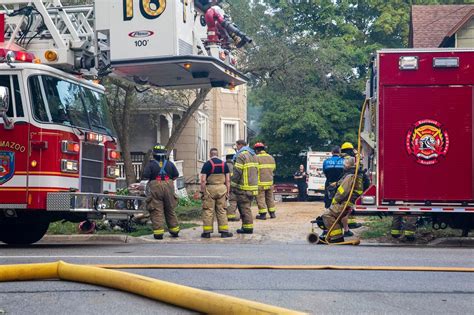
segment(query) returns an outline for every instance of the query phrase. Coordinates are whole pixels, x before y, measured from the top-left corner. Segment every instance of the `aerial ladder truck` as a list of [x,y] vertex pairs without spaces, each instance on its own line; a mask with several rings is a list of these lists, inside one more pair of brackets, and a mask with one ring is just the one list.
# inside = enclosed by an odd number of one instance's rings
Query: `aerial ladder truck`
[[247,78],[237,70],[233,50],[252,41],[234,25],[213,2],[181,0],[147,0],[95,1],[93,6],[63,6],[60,0],[2,0],[0,4],[0,241],[10,244],[30,244],[42,239],[51,222],[63,220],[74,222],[112,217],[124,219],[143,211],[143,198],[116,195],[117,161],[119,157],[118,147],[109,115],[103,87],[94,80],[109,75],[141,84],[172,89],[209,88],[216,87],[229,88],[246,83]]

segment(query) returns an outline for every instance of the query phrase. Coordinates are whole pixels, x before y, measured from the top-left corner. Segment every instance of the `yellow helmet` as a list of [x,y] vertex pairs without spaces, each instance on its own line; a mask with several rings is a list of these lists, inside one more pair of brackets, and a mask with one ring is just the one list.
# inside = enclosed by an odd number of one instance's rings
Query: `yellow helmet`
[[235,155],[236,153],[237,152],[233,149],[227,149],[226,154],[227,155]]
[[350,149],[354,149],[354,148],[353,144],[349,142],[346,142],[342,144],[341,149],[341,150]]

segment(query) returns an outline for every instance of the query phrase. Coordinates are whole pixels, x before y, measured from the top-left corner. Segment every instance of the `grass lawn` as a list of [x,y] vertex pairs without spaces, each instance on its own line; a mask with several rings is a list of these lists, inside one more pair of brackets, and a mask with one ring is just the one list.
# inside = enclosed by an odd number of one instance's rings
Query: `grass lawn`
[[[392,216],[380,218],[378,217],[367,217],[364,223],[365,228],[360,235],[362,239],[378,239],[390,241],[392,239],[390,235]],[[461,230],[448,228],[443,230],[434,230],[431,225],[429,221],[417,227],[416,235],[417,239],[421,242],[428,242],[432,240],[437,238],[448,237],[461,237]]]

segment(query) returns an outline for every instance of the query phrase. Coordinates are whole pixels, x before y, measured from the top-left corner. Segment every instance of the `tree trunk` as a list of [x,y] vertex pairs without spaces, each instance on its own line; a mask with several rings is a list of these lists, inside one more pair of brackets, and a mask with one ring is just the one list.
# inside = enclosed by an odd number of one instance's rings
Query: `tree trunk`
[[170,137],[166,146],[168,152],[171,152],[174,148],[182,133],[189,121],[194,114],[199,108],[206,99],[207,96],[211,89],[207,88],[205,89],[201,89],[197,94],[196,98],[193,102],[187,109],[184,113],[181,119]]
[[134,87],[127,87],[124,101],[124,105],[122,115],[122,125],[120,126],[122,130],[122,138],[120,141],[122,152],[124,164],[124,168],[126,179],[127,186],[136,182],[137,181],[133,166],[130,149],[130,122],[131,108],[133,105],[134,91],[135,93]]

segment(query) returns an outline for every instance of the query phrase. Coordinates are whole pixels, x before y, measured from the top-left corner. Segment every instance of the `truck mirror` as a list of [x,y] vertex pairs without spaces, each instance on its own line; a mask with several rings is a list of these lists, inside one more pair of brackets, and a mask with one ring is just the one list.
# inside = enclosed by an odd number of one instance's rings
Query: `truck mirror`
[[1,86],[0,87],[0,113],[7,112],[9,108],[9,90],[7,87]]
[[13,127],[13,123],[10,118],[8,118],[7,114],[10,104],[9,99],[10,101],[10,96],[9,98],[10,93],[9,88],[8,88],[4,86],[0,86],[0,117],[3,118],[4,123],[4,127],[7,129],[12,129]]

